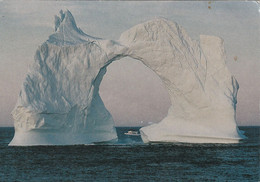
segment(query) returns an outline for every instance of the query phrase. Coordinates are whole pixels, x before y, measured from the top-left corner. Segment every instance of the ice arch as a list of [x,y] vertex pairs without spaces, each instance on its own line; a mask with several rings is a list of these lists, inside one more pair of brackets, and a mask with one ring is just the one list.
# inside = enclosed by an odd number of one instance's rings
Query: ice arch
[[229,143],[236,142],[243,137],[237,127],[235,119],[236,98],[238,87],[238,83],[228,70],[225,63],[223,40],[217,37],[209,36],[201,36],[199,41],[193,41],[179,25],[164,19],[156,19],[137,25],[123,33],[118,41],[105,40],[87,35],[77,27],[74,19],[69,11],[64,12],[60,11],[60,17],[55,16],[55,33],[50,36],[48,40],[39,47],[35,55],[35,60],[24,82],[15,108],[12,113],[15,123],[15,135],[10,145],[48,145],[87,144],[95,142],[104,142],[117,140],[113,119],[105,107],[99,95],[99,86],[109,64],[126,56],[139,60],[157,74],[165,85],[169,93],[172,105],[169,109],[168,114],[160,123],[145,127],[141,129],[142,138],[144,142],[194,142],[199,143],[203,142]]

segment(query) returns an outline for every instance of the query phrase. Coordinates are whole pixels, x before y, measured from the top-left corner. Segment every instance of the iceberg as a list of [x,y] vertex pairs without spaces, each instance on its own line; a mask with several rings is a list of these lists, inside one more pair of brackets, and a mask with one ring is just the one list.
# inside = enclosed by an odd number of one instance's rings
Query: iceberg
[[15,136],[9,145],[19,145],[23,146],[34,145],[63,145],[86,144],[117,141],[117,136],[112,116],[106,108],[99,94],[99,86],[109,64],[124,57],[130,57],[140,61],[159,76],[168,92],[172,104],[168,111],[168,115],[160,122],[140,129],[141,137],[145,143],[170,142],[213,143],[235,143],[245,137],[236,125],[236,112],[237,94],[239,86],[237,81],[227,68],[223,39],[213,36],[201,35],[198,41],[192,40],[181,26],[164,18],[157,18],[135,26],[121,34],[120,39],[116,41],[102,39],[85,34],[77,25],[69,10],[61,11],[59,16],[55,16],[55,31],[36,51],[34,61],[25,79],[15,107],[12,113],[15,129]]

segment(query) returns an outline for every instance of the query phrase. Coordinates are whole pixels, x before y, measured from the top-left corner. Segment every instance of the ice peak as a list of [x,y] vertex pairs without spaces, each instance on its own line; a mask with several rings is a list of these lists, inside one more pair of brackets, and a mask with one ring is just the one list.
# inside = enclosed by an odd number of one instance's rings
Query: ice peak
[[74,45],[99,39],[86,34],[79,28],[77,27],[76,22],[73,16],[69,10],[63,11],[64,10],[60,10],[60,14],[55,16],[55,22],[54,20],[55,28],[55,33],[50,36],[49,35],[48,43],[49,43],[61,46],[66,45]]
[[55,31],[58,31],[63,32],[64,30],[64,28],[70,30],[72,30],[79,31],[79,30],[76,24],[75,20],[73,16],[69,10],[66,10],[64,13],[63,10],[60,10],[60,16],[55,15]]

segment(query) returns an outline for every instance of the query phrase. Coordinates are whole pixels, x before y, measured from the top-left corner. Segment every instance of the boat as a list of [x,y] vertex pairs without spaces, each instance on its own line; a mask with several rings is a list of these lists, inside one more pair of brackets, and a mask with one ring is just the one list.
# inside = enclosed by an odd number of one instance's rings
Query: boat
[[130,130],[126,133],[124,133],[125,135],[134,136],[140,136],[140,133],[138,131]]

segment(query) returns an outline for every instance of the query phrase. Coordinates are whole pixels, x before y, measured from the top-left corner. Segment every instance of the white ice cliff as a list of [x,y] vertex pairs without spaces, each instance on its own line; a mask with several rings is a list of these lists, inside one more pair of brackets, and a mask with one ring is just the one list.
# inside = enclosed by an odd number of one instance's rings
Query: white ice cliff
[[236,109],[238,85],[237,81],[230,73],[225,63],[225,53],[222,39],[217,37],[202,35],[198,41],[192,40],[187,34],[184,29],[177,24],[164,19],[156,19],[137,25],[123,33],[118,41],[100,39],[87,35],[77,27],[74,19],[69,11],[64,12],[60,11],[60,17],[55,16],[55,33],[51,35],[47,41],[40,46],[36,52],[34,62],[23,84],[16,106],[12,112],[15,128],[15,136],[9,145],[57,145],[88,144],[98,142],[108,142],[118,140],[112,117],[105,107],[99,95],[99,87],[108,65],[114,61],[127,56],[138,60],[155,72],[160,78],[168,91],[172,105],[169,109],[168,114],[161,122],[141,128],[140,132],[144,142],[180,142],[203,143],[234,143],[245,137],[237,128],[236,119]]

